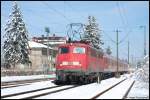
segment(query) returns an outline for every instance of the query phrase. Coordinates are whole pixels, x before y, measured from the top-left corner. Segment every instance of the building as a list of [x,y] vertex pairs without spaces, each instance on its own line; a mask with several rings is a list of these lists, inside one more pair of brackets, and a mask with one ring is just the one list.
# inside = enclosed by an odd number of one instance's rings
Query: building
[[[35,43],[43,44],[45,46],[49,46],[47,47],[51,48],[49,52],[49,55],[51,55],[49,61],[50,59],[50,62],[52,57],[52,62],[51,63],[53,68],[55,65],[55,61],[56,55],[58,52],[58,46],[61,44],[65,44],[67,42],[67,38],[65,37],[56,36],[54,33],[53,36],[47,37],[43,35],[40,37],[33,37],[32,40],[33,41],[35,42],[33,43],[37,42]],[[39,55],[44,57],[44,54],[46,57],[47,51],[47,50],[43,48],[44,49],[41,48],[38,54],[41,54]],[[32,48],[31,52],[38,52],[36,51],[37,47],[36,48],[36,49],[32,47]],[[35,59],[39,59],[32,56],[34,55],[35,57],[35,54],[31,53],[31,57],[33,59],[34,58]],[[43,63],[47,62],[44,60],[46,58],[43,58],[44,62],[43,60],[42,63]],[[33,64],[36,65],[37,67],[37,64]]]
[[32,40],[36,42],[41,43],[48,46],[54,48],[52,49],[58,50],[58,46],[61,44],[67,43],[65,42],[67,41],[66,37],[61,37],[55,36],[55,34],[52,35],[54,36],[48,37],[47,37],[43,35],[40,37],[33,37]]
[[55,50],[51,49],[53,48],[47,47],[47,46],[40,43],[39,43],[32,41],[27,42],[29,43],[29,58],[31,62],[32,63],[28,66],[31,67],[28,69],[37,70],[45,70],[52,69],[54,67],[55,59],[53,55],[52,54],[52,53],[56,53]]

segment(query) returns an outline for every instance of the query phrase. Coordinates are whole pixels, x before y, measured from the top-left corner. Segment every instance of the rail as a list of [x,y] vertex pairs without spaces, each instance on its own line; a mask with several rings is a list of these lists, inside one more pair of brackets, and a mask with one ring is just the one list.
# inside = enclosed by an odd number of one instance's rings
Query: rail
[[104,97],[110,94],[110,92],[112,96],[113,95],[116,97],[114,98],[126,99],[127,96],[135,82],[136,81],[130,81],[129,82],[130,85],[127,86],[125,90],[124,88],[124,92],[123,90],[122,93],[119,95],[114,95],[117,93],[113,92],[115,89],[119,90],[117,89],[122,89],[122,86],[125,86],[122,84],[127,84],[125,83],[129,81],[127,81],[124,81],[128,79],[127,78],[119,82],[114,85],[113,85],[99,93],[91,98],[92,99],[96,99],[100,97],[101,99],[101,97],[105,99],[106,98],[108,97]]
[[99,93],[90,99],[95,99],[101,95],[105,93],[111,89],[118,85],[127,79],[127,78],[113,85],[107,89]]
[[29,93],[35,92],[43,90],[50,89],[58,87],[61,87],[61,84],[60,86],[56,86],[43,88],[34,90],[28,91],[17,93],[5,95],[2,95],[1,98],[3,98],[15,96],[24,94]]

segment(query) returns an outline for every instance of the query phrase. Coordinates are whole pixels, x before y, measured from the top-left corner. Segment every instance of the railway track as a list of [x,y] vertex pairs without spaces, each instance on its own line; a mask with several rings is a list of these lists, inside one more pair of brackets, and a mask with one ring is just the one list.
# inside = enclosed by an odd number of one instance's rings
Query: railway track
[[26,91],[18,93],[10,94],[6,95],[2,95],[1,98],[3,98],[15,96],[22,95],[23,94],[35,92],[48,89],[56,88],[57,87],[62,87],[60,86],[54,86],[52,87],[48,87],[34,90]]
[[7,88],[16,87],[28,85],[31,85],[27,83],[24,84],[21,84],[13,85],[1,86],[1,89]]
[[126,99],[129,93],[135,82],[134,80],[133,82],[125,94],[122,99]]
[[[60,85],[58,86],[48,87],[34,90],[28,91],[17,93],[5,95],[1,96],[2,99],[30,99],[37,98],[43,96],[44,96],[55,93],[70,89],[80,86],[82,85],[74,85],[72,86],[68,85],[70,86],[66,85]],[[96,99],[103,98],[105,94],[105,98],[107,93],[107,95],[110,94],[118,94],[116,92],[112,92],[112,90],[118,88],[116,87],[121,87],[121,85],[124,86],[123,84],[125,84],[129,83],[127,87],[120,88],[119,90],[122,89],[124,90],[122,95],[120,95],[122,96],[118,98],[122,99],[126,99],[128,94],[130,91],[135,82],[136,81],[130,81],[126,78],[127,79],[124,79],[120,81],[115,84],[114,84],[106,89],[97,94],[91,98],[89,99]],[[110,97],[108,96],[107,96],[108,98]],[[117,96],[119,95],[116,95]],[[114,97],[116,98],[115,96]]]
[[56,90],[44,93],[36,95],[35,95],[28,97],[22,98],[25,99],[32,99],[38,97],[47,95],[59,92],[70,89],[75,88],[80,86],[81,85],[76,85],[74,86],[68,87]]
[[[33,98],[40,97],[40,96],[48,95],[48,94],[56,93],[56,92],[60,92],[61,91],[67,90],[72,88],[78,87],[79,85],[74,85],[74,86],[64,86],[63,84],[62,86],[53,86],[53,87],[47,87],[48,88],[36,89],[37,90],[25,91],[26,92],[14,93],[14,94],[3,95],[3,96],[1,96],[2,99],[10,99],[11,98],[11,99],[14,98],[15,99],[15,98],[19,98],[19,99],[33,99]],[[52,89],[56,89],[56,90],[52,90]],[[63,87],[62,89],[61,87]],[[57,90],[56,88],[58,88]],[[22,97],[20,97],[21,95]]]
[[51,80],[56,78],[40,78],[42,79],[37,79],[27,80],[17,81],[5,82],[1,82],[1,89],[7,88],[16,87],[20,86],[29,85],[29,83],[32,83],[37,82]]
[[[91,98],[92,99],[100,99],[98,98],[105,94],[109,92],[113,89],[115,88],[127,80],[127,78],[119,82],[104,90],[99,93]],[[125,99],[130,91],[132,87],[135,82],[134,80],[128,89],[127,89],[122,97],[122,98],[119,99]],[[114,94],[116,94],[115,92]]]

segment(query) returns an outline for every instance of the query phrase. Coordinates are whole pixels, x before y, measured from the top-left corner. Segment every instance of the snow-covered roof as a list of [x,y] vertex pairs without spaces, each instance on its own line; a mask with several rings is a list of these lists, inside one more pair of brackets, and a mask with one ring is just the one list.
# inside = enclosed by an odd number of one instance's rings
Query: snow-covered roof
[[[48,46],[47,46],[43,44],[32,41],[28,41],[29,47],[32,48],[48,48]],[[51,49],[53,48],[51,48],[49,47]]]

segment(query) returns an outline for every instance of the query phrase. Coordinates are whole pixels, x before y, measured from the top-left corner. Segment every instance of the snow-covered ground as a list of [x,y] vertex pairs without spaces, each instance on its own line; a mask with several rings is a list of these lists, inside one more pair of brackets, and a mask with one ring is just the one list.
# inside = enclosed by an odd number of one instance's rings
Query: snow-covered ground
[[61,92],[48,95],[39,97],[36,99],[50,99],[48,98],[55,99],[63,99],[61,98],[66,99],[89,99],[91,98],[100,92],[107,89],[108,88],[114,84],[115,84],[124,79],[126,78],[124,76],[118,79],[114,78],[107,79],[102,81],[101,84],[95,83],[90,84],[81,86],[79,87],[68,90],[63,91]]
[[[126,92],[130,87],[134,80],[130,79],[128,79],[126,80],[120,84],[110,90],[99,97],[96,99],[113,99],[111,98],[116,99],[122,99]],[[120,92],[117,92],[118,91]]]
[[26,80],[34,79],[47,78],[55,78],[56,75],[54,74],[50,74],[52,75],[38,75],[24,76],[9,76],[1,77],[1,82],[8,82],[13,81]]
[[[118,79],[114,78],[107,79],[102,81],[101,84],[94,83],[86,85],[85,85],[78,87],[68,90],[63,91],[58,93],[53,94],[40,97],[38,98],[45,98],[43,99],[50,98],[90,98],[95,95],[101,91],[105,90],[106,89],[113,84],[115,84],[120,81],[126,78],[127,77],[129,77],[129,75],[122,75],[122,77]],[[31,85],[30,85],[15,87],[11,88],[1,89],[1,95],[4,95],[17,93],[25,91],[33,90],[37,89],[42,88],[53,86],[57,86],[50,81],[46,81],[42,82],[31,83]],[[25,95],[23,96],[27,96],[29,95]],[[57,87],[56,89],[58,89]],[[55,90],[54,88],[53,90]]]
[[49,92],[62,89],[70,87],[72,87],[72,85],[68,85],[60,87],[49,89],[43,90],[31,93],[19,95],[20,96],[8,97],[4,99],[11,99],[15,98],[16,99],[20,99],[32,96],[40,94]]
[[147,83],[136,81],[131,90],[130,93],[129,93],[127,98],[134,99],[149,99],[149,88],[147,87],[149,87]]
[[[120,95],[121,98],[123,91],[125,91],[123,87],[127,87],[134,80],[133,75],[136,75],[132,73],[133,74],[127,74],[123,75],[119,78],[111,78],[104,80],[101,81],[101,84],[95,83],[84,85],[78,87],[63,91],[56,93],[43,96],[39,97],[36,98],[39,99],[72,99],[70,98],[77,99],[89,99],[91,98],[102,91],[107,89],[109,87],[126,78],[130,78],[130,79],[121,85],[122,89],[118,88],[117,90],[117,88],[113,90],[111,90],[117,94],[115,95]],[[46,81],[40,82],[32,83],[29,85],[16,87],[8,88],[1,89],[1,96],[4,95],[17,93],[27,91],[34,90],[38,89],[43,88],[54,86],[56,86],[51,80],[50,81]],[[144,98],[145,96],[147,99],[147,95],[149,97],[147,90],[139,89],[141,90],[130,89],[133,91],[129,94],[132,96],[134,96],[138,95],[142,97]],[[98,98],[113,98],[115,97],[114,93],[112,96],[110,91],[109,96],[108,94]],[[33,95],[31,92],[30,94],[26,94],[22,96],[18,96],[15,98],[29,97],[27,96]],[[38,91],[39,94],[43,92],[55,90],[59,89],[57,88],[55,88],[51,90]],[[137,83],[136,83],[134,87],[137,86]],[[136,92],[140,93],[138,94]],[[137,94],[133,94],[135,93],[136,93]],[[10,96],[9,98],[11,98]]]

